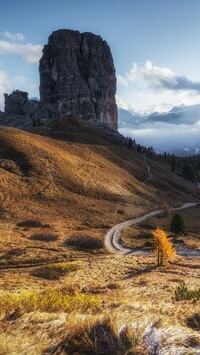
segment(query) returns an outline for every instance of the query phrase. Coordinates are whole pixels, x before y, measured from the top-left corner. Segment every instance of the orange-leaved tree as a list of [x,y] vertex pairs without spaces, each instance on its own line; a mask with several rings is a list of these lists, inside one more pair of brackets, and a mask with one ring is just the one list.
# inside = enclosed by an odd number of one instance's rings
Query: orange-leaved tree
[[152,241],[154,254],[157,256],[157,264],[158,266],[162,266],[164,261],[166,261],[174,259],[176,255],[176,251],[173,245],[169,240],[166,234],[162,229],[158,228],[153,232],[153,236]]

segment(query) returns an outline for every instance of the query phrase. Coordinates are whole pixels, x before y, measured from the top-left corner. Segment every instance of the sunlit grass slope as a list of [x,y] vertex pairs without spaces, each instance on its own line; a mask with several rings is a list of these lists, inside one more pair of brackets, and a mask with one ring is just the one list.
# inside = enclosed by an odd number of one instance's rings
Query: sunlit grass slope
[[[52,123],[46,127],[36,127],[32,133],[22,131],[8,127],[1,127],[0,132],[0,186],[2,203],[7,214],[16,219],[43,213],[45,204],[45,216],[52,216],[56,204],[60,217],[70,216],[72,205],[77,214],[76,218],[80,217],[81,212],[91,209],[103,210],[107,209],[111,215],[116,209],[117,203],[126,205],[125,212],[129,215],[137,211],[146,210],[157,205],[162,199],[162,194],[166,200],[172,201],[175,195],[179,201],[181,192],[183,196],[195,191],[194,187],[183,180],[171,174],[161,163],[156,161],[152,162],[155,175],[159,177],[159,181],[154,183],[158,185],[158,191],[142,183],[148,176],[142,155],[135,152],[130,152],[125,148],[112,143],[107,139],[106,134],[91,126],[83,126],[74,118],[69,117]],[[170,180],[176,182],[170,187]]]

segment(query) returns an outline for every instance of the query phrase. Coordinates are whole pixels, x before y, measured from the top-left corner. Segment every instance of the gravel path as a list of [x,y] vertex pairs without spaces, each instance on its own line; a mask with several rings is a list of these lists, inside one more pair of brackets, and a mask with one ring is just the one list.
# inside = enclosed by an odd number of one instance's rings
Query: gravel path
[[[124,228],[144,221],[160,214],[164,211],[160,209],[161,210],[156,210],[137,218],[126,221],[116,225],[112,228],[108,232],[105,237],[105,246],[108,251],[112,253],[125,255],[148,254],[151,252],[146,250],[135,248],[131,249],[126,247],[121,244],[121,233]],[[176,250],[179,255],[193,257],[200,257],[200,250],[192,249],[181,246],[176,246]],[[179,207],[170,209],[173,211],[177,211],[189,208],[196,206],[200,204],[200,202],[189,202],[183,204]]]

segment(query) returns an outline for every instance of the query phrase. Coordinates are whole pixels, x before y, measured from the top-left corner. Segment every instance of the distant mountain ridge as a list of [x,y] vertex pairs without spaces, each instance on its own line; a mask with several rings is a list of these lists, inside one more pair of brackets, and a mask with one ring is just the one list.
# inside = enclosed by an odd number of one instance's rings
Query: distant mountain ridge
[[186,106],[187,105],[175,106],[169,111],[167,112],[154,112],[150,114],[143,115],[138,113],[132,113],[131,111],[119,108],[118,110],[119,116],[119,126],[123,124],[123,120],[127,120],[131,123],[133,122],[138,124],[146,122],[160,122],[180,124],[192,124],[196,122],[200,121],[200,104],[198,105]]
[[118,112],[119,120],[119,132],[126,136],[129,136],[135,139],[139,143],[147,146],[152,145],[157,152],[161,152],[166,151],[180,155],[188,155],[199,154],[200,146],[200,104],[191,106],[183,105],[173,107],[169,112],[154,112],[150,114],[143,115],[139,113],[135,113],[124,109],[119,108]]

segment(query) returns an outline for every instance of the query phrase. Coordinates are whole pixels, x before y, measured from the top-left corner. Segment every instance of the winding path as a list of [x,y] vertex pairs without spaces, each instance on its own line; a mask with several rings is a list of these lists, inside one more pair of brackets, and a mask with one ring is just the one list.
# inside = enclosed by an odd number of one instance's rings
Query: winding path
[[[163,209],[159,209],[151,212],[140,217],[126,221],[116,225],[109,230],[105,237],[105,246],[108,251],[112,253],[124,255],[143,254],[149,254],[151,251],[140,248],[141,249],[135,248],[128,248],[122,245],[121,238],[121,233],[124,228],[141,222],[163,213]],[[185,256],[196,257],[200,257],[200,250],[187,248],[188,247],[180,246],[176,246],[176,252],[180,255]],[[200,204],[200,202],[187,202],[178,207],[169,209],[173,212],[189,208],[196,206]],[[144,162],[147,168],[148,173],[149,177],[142,183],[144,184],[153,178],[150,167],[146,160],[146,157],[143,155]]]
[[[141,222],[163,213],[163,209],[159,209],[151,212],[140,217],[126,221],[116,225],[110,229],[105,238],[105,246],[108,251],[112,253],[125,255],[142,254],[148,254],[151,252],[150,251],[142,249],[135,248],[131,249],[126,247],[121,244],[121,235],[122,229]],[[180,255],[188,256],[192,256],[196,257],[200,256],[200,250],[191,249],[180,246],[179,245],[176,249],[177,253]],[[200,202],[188,202],[190,203],[185,203],[181,205],[182,206],[176,208],[172,208],[171,211],[177,211],[189,208],[196,206],[200,204]]]
[[149,176],[144,182],[143,180],[143,184],[145,184],[149,181],[153,179],[153,176],[151,172],[150,167],[146,160],[145,156],[143,155],[144,162],[147,168],[148,176]]

